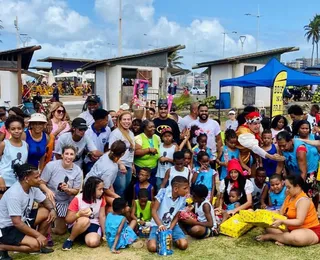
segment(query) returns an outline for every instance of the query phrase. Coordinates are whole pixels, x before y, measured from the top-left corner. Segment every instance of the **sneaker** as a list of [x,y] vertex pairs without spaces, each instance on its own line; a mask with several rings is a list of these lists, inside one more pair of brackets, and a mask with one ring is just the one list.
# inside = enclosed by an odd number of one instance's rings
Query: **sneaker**
[[7,251],[0,251],[0,260],[11,260],[13,259],[9,256]]
[[53,247],[54,246],[54,242],[53,241],[50,232],[47,236],[47,242],[48,240],[47,245],[49,247]]
[[55,251],[51,248],[48,248],[44,247],[40,249],[40,253],[44,254],[48,254],[53,252]]
[[73,245],[73,241],[72,241],[68,239],[64,242],[64,243],[62,247],[62,250],[66,251],[71,250]]

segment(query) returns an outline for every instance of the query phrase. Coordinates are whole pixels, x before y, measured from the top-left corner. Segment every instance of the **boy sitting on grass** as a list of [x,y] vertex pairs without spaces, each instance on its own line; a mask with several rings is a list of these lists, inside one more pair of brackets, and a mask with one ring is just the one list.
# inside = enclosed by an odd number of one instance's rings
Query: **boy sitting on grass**
[[157,231],[160,232],[168,229],[172,229],[172,236],[173,240],[176,244],[179,249],[184,250],[188,247],[188,243],[183,232],[178,224],[178,220],[179,212],[184,209],[186,204],[185,197],[189,192],[189,183],[187,178],[181,176],[177,176],[172,179],[171,183],[171,187],[166,188],[159,191],[152,206],[152,212],[151,229],[149,238],[147,246],[149,252],[156,252],[157,248]]

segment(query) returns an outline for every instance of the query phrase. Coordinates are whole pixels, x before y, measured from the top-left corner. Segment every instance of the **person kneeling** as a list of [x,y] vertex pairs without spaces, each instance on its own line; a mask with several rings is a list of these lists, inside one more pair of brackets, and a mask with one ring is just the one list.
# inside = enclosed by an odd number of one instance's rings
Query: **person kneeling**
[[[17,177],[18,181],[9,188],[0,201],[0,260],[8,260],[13,259],[9,256],[7,251],[14,251],[28,253],[34,252],[47,253],[53,252],[53,250],[45,247],[47,245],[47,241],[46,237],[49,226],[57,217],[54,207],[51,201],[46,198],[39,188],[40,183],[40,174],[37,168],[29,164],[25,164],[21,165],[15,165],[14,170]],[[41,203],[42,206],[37,209],[33,209],[34,202]]]
[[169,186],[160,190],[155,198],[154,203],[152,207],[152,214],[151,229],[149,239],[147,245],[149,252],[156,252],[157,248],[157,233],[168,229],[172,230],[172,236],[173,240],[176,244],[179,249],[183,250],[187,249],[188,245],[185,235],[181,229],[178,224],[178,220],[179,212],[184,209],[186,203],[186,199],[185,197],[189,191],[189,180],[182,176],[177,176],[172,179],[171,183],[171,187]]

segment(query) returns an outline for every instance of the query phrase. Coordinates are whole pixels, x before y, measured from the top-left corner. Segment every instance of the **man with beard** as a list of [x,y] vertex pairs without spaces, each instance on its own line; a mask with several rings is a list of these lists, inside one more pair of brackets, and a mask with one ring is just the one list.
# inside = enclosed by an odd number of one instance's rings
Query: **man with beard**
[[201,131],[207,135],[207,147],[211,149],[213,154],[215,155],[217,151],[221,149],[222,148],[221,131],[219,124],[216,121],[209,118],[208,107],[208,106],[204,104],[200,104],[198,107],[198,119],[190,123],[189,128],[191,129],[192,126],[197,126]]
[[159,136],[161,136],[162,129],[167,128],[171,128],[173,133],[173,138],[176,143],[179,143],[180,141],[180,131],[178,125],[174,120],[169,118],[168,115],[168,104],[166,99],[160,99],[159,102],[159,117],[154,119],[153,121],[155,125],[156,130],[155,133]]
[[[87,108],[85,112],[83,108],[83,112],[77,117],[83,118],[86,122],[88,127],[90,127],[95,121],[92,115],[94,114],[92,113],[100,107],[100,97],[95,95],[90,95],[92,96],[88,96],[86,100],[84,108],[86,105],[87,107]],[[112,130],[114,127],[114,125],[110,113],[108,116],[108,125]]]

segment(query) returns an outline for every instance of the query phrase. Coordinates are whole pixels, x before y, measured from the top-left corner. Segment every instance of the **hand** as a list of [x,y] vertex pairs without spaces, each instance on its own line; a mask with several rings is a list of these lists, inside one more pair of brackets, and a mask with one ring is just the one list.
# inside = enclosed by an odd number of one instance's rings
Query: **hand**
[[205,171],[209,170],[208,169],[208,166],[206,165],[201,164],[200,169],[200,170]]
[[285,161],[285,157],[278,154],[274,154],[273,156],[272,154],[270,159],[274,160],[275,161]]
[[62,183],[60,187],[62,191],[63,190],[65,193],[69,187],[68,184],[64,183]]
[[158,231],[163,231],[167,230],[166,226],[162,225],[160,225],[158,229]]
[[119,164],[119,169],[122,174],[126,174],[127,172],[127,170],[124,164]]
[[67,122],[65,121],[61,121],[63,122],[59,122],[58,129],[60,132],[66,128]]
[[167,162],[167,157],[162,157],[164,156],[160,157],[159,161],[161,162],[159,163],[163,163]]
[[135,176],[136,176],[136,170],[134,164],[132,166],[132,175]]
[[56,220],[57,216],[57,214],[55,210],[53,208],[49,213],[49,215],[47,219],[47,222],[50,223],[54,222]]
[[275,220],[272,224],[271,226],[275,228],[277,228],[284,223],[283,222],[282,220],[274,219]]
[[231,210],[227,211],[227,214],[232,216],[237,213],[236,212],[235,210],[234,210]]
[[120,250],[116,250],[115,248],[112,248],[111,251],[113,254],[120,254]]
[[55,207],[55,195],[49,188],[46,192],[46,196],[54,205]]
[[89,217],[92,213],[91,209],[89,208],[85,208],[87,209],[80,210],[78,213],[79,216],[82,217]]
[[154,155],[158,153],[156,149],[154,148],[149,148],[149,153],[153,154]]
[[190,131],[190,129],[186,129],[185,136],[185,138],[189,140],[190,138],[190,134],[191,136]]
[[265,204],[261,204],[261,209],[266,209],[267,207],[267,205]]
[[47,241],[46,237],[39,233],[39,234],[36,238],[36,239],[38,242],[40,246],[40,248],[44,247],[45,245],[46,247]]
[[146,222],[142,220],[139,221],[141,222],[139,222],[141,226],[144,226]]
[[5,181],[1,176],[0,178],[0,191],[4,191],[2,192],[6,191],[6,185]]

